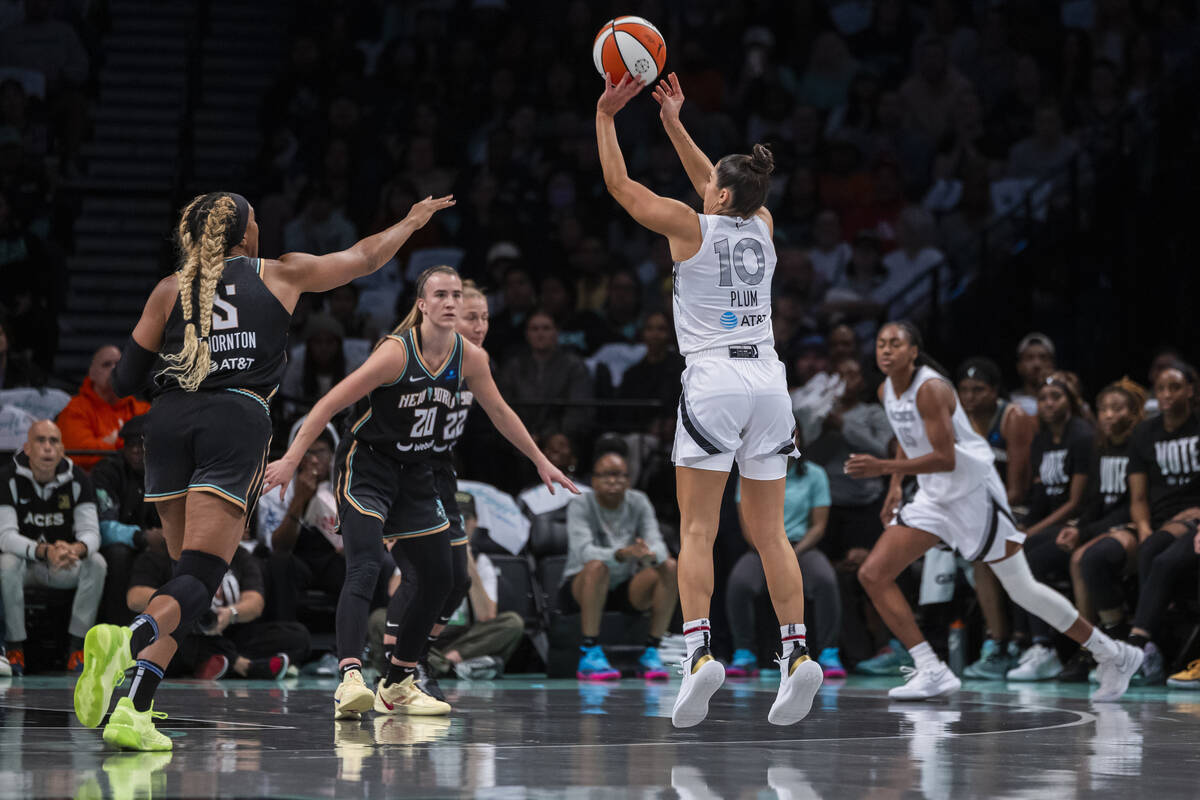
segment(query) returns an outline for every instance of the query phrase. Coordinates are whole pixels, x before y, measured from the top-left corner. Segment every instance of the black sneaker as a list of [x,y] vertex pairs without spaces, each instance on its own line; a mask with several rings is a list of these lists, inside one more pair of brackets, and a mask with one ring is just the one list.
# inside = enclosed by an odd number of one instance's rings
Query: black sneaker
[[417,686],[428,695],[442,702],[446,702],[446,698],[439,685],[428,666],[426,659],[422,658],[418,663],[417,668],[418,674],[416,682]]
[[1057,679],[1059,682],[1072,683],[1087,683],[1089,672],[1097,667],[1096,662],[1088,651],[1080,649],[1067,661]]

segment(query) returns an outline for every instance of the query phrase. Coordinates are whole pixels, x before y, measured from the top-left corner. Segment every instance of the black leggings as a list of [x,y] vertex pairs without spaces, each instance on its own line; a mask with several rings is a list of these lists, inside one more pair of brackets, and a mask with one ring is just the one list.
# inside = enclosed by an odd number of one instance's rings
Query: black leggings
[[382,542],[382,522],[376,518],[355,512],[343,514],[340,526],[346,564],[346,575],[339,597],[336,613],[336,639],[338,660],[350,658],[361,659],[366,641],[368,617],[372,598],[384,564],[390,573],[392,560]]
[[1194,585],[1200,564],[1200,556],[1194,550],[1195,525],[1191,524],[1183,535],[1176,537],[1165,531],[1157,531],[1143,542],[1138,550],[1140,590],[1133,626],[1155,634],[1169,603],[1181,581],[1190,580]]
[[1110,537],[1098,541],[1086,550],[1080,560],[1080,568],[1084,582],[1092,598],[1095,608],[1101,611],[1106,611],[1120,608],[1125,601],[1123,586],[1127,554],[1124,546],[1117,540]]
[[[401,584],[388,602],[386,633],[397,636],[397,640],[390,652],[397,660],[407,662],[416,661],[426,652],[432,627],[437,623],[445,624],[465,598],[471,583],[467,563],[467,545],[451,546],[445,532],[416,539],[398,540],[392,551],[395,562],[401,573]],[[432,569],[414,559],[411,544],[427,540],[438,540],[430,543],[435,552],[432,557],[440,561],[444,555],[447,562]],[[440,566],[448,566],[448,572],[441,571]],[[437,597],[442,597],[441,603],[437,605]]]

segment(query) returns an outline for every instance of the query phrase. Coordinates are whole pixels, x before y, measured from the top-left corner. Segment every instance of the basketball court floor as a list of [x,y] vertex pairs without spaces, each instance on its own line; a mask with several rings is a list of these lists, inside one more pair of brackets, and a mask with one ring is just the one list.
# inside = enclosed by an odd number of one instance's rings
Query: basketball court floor
[[106,749],[97,731],[84,729],[74,720],[69,677],[0,678],[0,797],[138,798],[181,797],[393,798],[400,797],[610,798],[986,798],[1192,798],[1200,796],[1200,692],[1135,688],[1121,704],[1091,705],[1084,686],[976,684],[949,701],[924,704],[890,703],[885,691],[895,680],[855,678],[824,685],[811,715],[799,725],[780,729],[765,722],[778,678],[726,682],[701,726],[676,732],[668,719],[677,683],[650,685],[635,680],[593,685],[525,677],[475,684],[444,683],[456,712],[449,718],[368,717],[364,721],[335,723],[331,717],[332,679],[300,678],[277,684],[230,681],[165,683],[157,698],[170,717],[159,724],[176,743],[172,754],[124,754]]

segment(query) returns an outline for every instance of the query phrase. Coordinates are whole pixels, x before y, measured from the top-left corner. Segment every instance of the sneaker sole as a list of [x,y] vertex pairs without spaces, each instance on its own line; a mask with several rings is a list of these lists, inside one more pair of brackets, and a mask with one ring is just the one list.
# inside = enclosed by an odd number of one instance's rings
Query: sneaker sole
[[961,681],[956,682],[958,683],[949,686],[936,694],[908,697],[896,695],[889,691],[888,695],[891,700],[906,702],[918,702],[950,696],[958,692],[961,688]]
[[335,698],[335,720],[361,719],[361,714],[372,709],[375,704],[375,694],[369,690],[349,698],[344,703],[337,703]]
[[622,674],[618,671],[614,670],[609,672],[596,672],[592,673],[576,672],[577,679],[581,680],[594,682],[620,680]]
[[1194,680],[1187,680],[1171,678],[1167,680],[1167,686],[1171,688],[1193,690],[1200,689],[1200,679]]
[[768,721],[775,725],[792,725],[804,719],[810,712],[814,698],[823,680],[823,671],[817,662],[809,660],[798,664],[790,676],[784,681],[779,694],[768,715]]
[[653,681],[669,680],[669,673],[665,670],[656,670],[647,670],[643,672],[641,676],[644,680]]
[[107,713],[114,687],[132,659],[122,663],[117,663],[120,659],[120,649],[128,645],[120,627],[109,625],[99,625],[91,628],[86,635],[84,649],[84,668],[74,688],[74,710],[80,723],[89,728],[96,728]]
[[103,740],[111,746],[126,750],[146,752],[159,752],[172,750],[172,745],[169,741],[165,746],[151,746],[143,742],[142,738],[135,729],[129,726],[108,724],[105,728],[102,735]]
[[672,713],[672,725],[677,728],[693,727],[703,721],[707,716],[710,699],[725,681],[725,668],[718,662],[714,660],[704,664],[692,677],[689,694],[685,697],[682,690],[676,700]]

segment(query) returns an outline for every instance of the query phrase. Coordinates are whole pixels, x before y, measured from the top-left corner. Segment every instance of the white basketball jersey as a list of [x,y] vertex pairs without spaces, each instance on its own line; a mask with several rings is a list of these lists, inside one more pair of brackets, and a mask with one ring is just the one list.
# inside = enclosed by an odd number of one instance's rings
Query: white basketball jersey
[[[994,456],[987,441],[973,429],[955,392],[955,406],[952,417],[956,456],[954,471],[917,475],[918,485],[935,500],[944,501],[955,499],[971,492],[983,483],[987,483],[996,501],[1006,503],[1006,492],[993,466]],[[924,423],[917,408],[917,394],[922,385],[931,380],[943,380],[954,390],[949,380],[928,366],[921,366],[917,370],[910,385],[899,397],[895,395],[891,380],[887,379],[884,386],[884,407],[895,436],[909,459],[919,458],[933,452]]]
[[733,345],[774,345],[771,318],[771,283],[776,264],[776,252],[765,221],[757,215],[748,219],[719,215],[700,215],[699,219],[704,241],[695,256],[674,265],[673,308],[679,350],[685,356],[699,351]]

